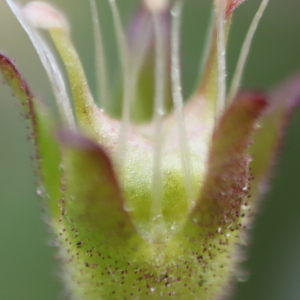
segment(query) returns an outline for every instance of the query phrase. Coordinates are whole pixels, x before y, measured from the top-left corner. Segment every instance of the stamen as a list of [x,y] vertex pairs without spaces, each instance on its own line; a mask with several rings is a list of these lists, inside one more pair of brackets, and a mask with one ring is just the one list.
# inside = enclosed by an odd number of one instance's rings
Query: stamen
[[215,16],[213,8],[212,10],[208,28],[205,36],[204,45],[204,49],[203,54],[200,61],[200,68],[199,68],[197,84],[197,86],[199,82],[201,82],[205,74],[205,68],[207,65],[209,57],[210,52],[212,47],[213,37],[214,26],[215,20]]
[[109,99],[108,96],[107,74],[107,70],[104,47],[101,30],[101,27],[97,10],[97,6],[95,0],[90,0],[90,4],[93,22],[94,35],[95,45],[95,51],[96,71],[97,87],[98,85],[97,97],[101,107],[105,110],[108,108]]
[[90,130],[91,125],[97,132],[98,119],[97,121],[98,116],[96,108],[86,80],[85,74],[77,53],[70,39],[68,26],[64,26],[67,22],[63,15],[51,6],[45,3],[39,2],[32,2],[25,7],[23,12],[31,23],[36,26],[48,30],[59,52],[66,67],[69,77],[73,94],[78,120],[81,127]]
[[161,13],[167,9],[169,5],[169,0],[144,0],[144,3],[148,10],[153,13],[156,14]]
[[[139,27],[140,32],[138,37],[135,37],[135,45],[129,50],[132,52],[129,57],[131,66],[131,74],[133,83],[132,86],[132,100],[131,104],[133,104],[132,111],[133,114],[139,114],[139,107],[136,112],[134,105],[139,106],[138,101],[141,100],[136,97],[137,89],[138,78],[143,66],[143,64],[145,61],[145,57],[149,48],[152,37],[152,28],[153,26],[152,19],[147,17],[148,18],[143,18]],[[137,115],[133,115],[134,118]],[[141,99],[142,101],[145,99]]]
[[66,19],[63,14],[62,14],[51,6],[43,2],[35,1],[36,2],[31,2],[26,5],[23,9],[23,14],[30,22],[34,27],[39,28],[45,29],[47,30],[51,28],[59,28],[65,31],[69,32],[69,25]]
[[[66,88],[62,73],[57,62],[54,57],[51,51],[45,42],[36,30],[33,29],[27,22],[31,23],[31,20],[27,20],[26,16],[30,11],[30,7],[34,6],[34,2],[29,4],[23,9],[18,6],[14,1],[10,0],[5,0],[26,32],[30,39],[39,56],[44,68],[51,83],[58,107],[58,108],[63,120],[69,128],[75,128],[75,120],[73,114],[72,109]],[[56,26],[60,26],[58,23],[62,26],[67,26],[62,22],[58,22]]]
[[179,52],[180,36],[180,31],[182,8],[182,0],[177,0],[173,6],[171,12],[172,17],[171,36],[171,71],[172,91],[174,106],[175,114],[177,122],[181,155],[181,161],[183,173],[184,178],[187,191],[187,195],[190,201],[193,196],[193,188],[192,184],[193,180],[193,173],[190,158],[190,154],[188,141],[185,123],[183,113],[183,102],[181,82],[180,71],[180,56]]
[[216,6],[217,22],[217,33],[218,37],[217,38],[218,42],[217,44],[218,50],[217,48],[218,54],[218,97],[216,113],[217,118],[221,114],[224,109],[226,100],[226,38],[225,34],[226,30],[226,5],[227,1],[221,0],[216,1],[217,8]]
[[261,18],[269,2],[269,0],[262,0],[262,1],[252,21],[248,31],[241,49],[241,51],[237,65],[235,70],[230,89],[228,96],[228,102],[230,102],[234,99],[241,84],[242,79],[248,55],[249,55],[251,44],[255,33]]
[[140,37],[137,47],[134,52],[133,62],[131,59],[132,67],[132,75],[138,77],[134,74],[138,74],[142,66],[146,53],[147,47],[149,46],[150,36],[150,26],[151,26],[150,22],[144,22],[146,23],[141,25],[143,32],[143,36]]
[[153,14],[154,29],[155,37],[155,85],[154,108],[154,148],[153,165],[152,188],[152,198],[153,196],[151,211],[151,219],[157,222],[162,213],[163,188],[162,177],[162,146],[163,148],[162,139],[162,127],[165,110],[165,106],[164,99],[165,101],[166,69],[166,44],[162,28],[161,15],[157,14]]
[[120,15],[115,0],[108,0],[111,7],[117,40],[119,51],[119,55],[123,76],[123,93],[122,122],[119,133],[118,143],[116,153],[117,158],[119,162],[120,167],[123,167],[126,159],[127,145],[128,138],[130,127],[130,121],[131,103],[132,97],[134,93],[134,81],[132,78],[128,62],[128,48],[122,26],[121,21]]

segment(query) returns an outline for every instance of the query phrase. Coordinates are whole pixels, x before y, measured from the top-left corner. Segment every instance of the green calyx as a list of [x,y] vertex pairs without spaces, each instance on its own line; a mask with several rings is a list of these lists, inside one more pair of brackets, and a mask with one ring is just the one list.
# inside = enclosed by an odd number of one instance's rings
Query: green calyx
[[[283,121],[290,112],[292,98],[271,106],[265,96],[247,92],[236,97],[235,91],[228,100],[226,94],[226,68],[225,53],[233,9],[243,1],[215,1],[216,15],[210,51],[202,81],[193,97],[184,105],[181,89],[179,43],[181,1],[175,1],[170,11],[143,11],[140,17],[147,20],[143,46],[135,43],[131,54],[122,30],[116,3],[110,1],[120,49],[120,61],[123,68],[122,107],[121,120],[115,119],[95,103],[87,82],[83,68],[71,40],[70,31],[65,18],[55,9],[45,3],[33,2],[22,8],[7,0],[12,9],[25,29],[31,28],[30,35],[37,50],[46,51],[34,27],[48,30],[66,67],[74,100],[77,124],[73,126],[63,124],[59,130],[55,127],[51,116],[33,96],[16,67],[6,56],[0,54],[0,68],[5,78],[20,99],[31,125],[41,183],[45,190],[43,194],[49,208],[55,239],[58,245],[66,285],[75,299],[97,300],[102,299],[190,299],[212,300],[221,298],[236,275],[236,253],[253,212],[261,187],[272,165],[272,154],[280,140]],[[133,105],[145,96],[147,104]],[[69,116],[61,109],[62,119],[70,120]],[[95,25],[100,22],[94,12],[93,17]],[[98,38],[98,49],[101,49],[101,38]],[[266,143],[267,154],[261,154]],[[55,76],[49,72],[52,83]],[[99,65],[106,61],[101,57]],[[153,91],[148,95],[149,85]],[[258,123],[263,125],[258,131]],[[106,85],[107,78],[101,82]]]

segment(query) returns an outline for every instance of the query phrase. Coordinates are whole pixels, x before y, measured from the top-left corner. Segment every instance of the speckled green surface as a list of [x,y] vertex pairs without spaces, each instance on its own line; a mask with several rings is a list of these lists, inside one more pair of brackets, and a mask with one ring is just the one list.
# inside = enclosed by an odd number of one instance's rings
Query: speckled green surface
[[[41,220],[41,216],[35,196],[34,180],[31,171],[28,146],[25,138],[28,134],[22,129],[23,121],[17,109],[16,100],[1,103],[0,119],[1,151],[0,160],[1,164],[0,217],[1,227],[0,231],[2,241],[0,246],[1,280],[0,299],[58,299],[62,289],[55,278],[56,271],[53,248],[46,246],[47,240],[46,227]],[[252,276],[248,283],[239,285],[239,292],[235,299],[294,299],[297,294],[297,279],[299,275],[299,261],[297,255],[300,244],[297,232],[299,221],[298,213],[299,209],[297,178],[300,166],[297,154],[300,150],[296,119],[290,131],[295,134],[285,143],[287,153],[280,166],[280,173],[275,179],[275,185],[256,224],[254,234],[254,245],[249,263]],[[266,14],[256,37],[244,82],[247,86],[270,87],[300,67],[297,55],[300,42],[297,35],[300,24],[297,18],[297,4],[290,0],[285,2],[273,0]],[[50,93],[44,76],[40,82],[42,71],[37,58],[34,54],[27,39],[2,2],[0,6],[5,15],[0,24],[12,24],[1,28],[1,49],[15,58],[29,80],[38,91],[39,96],[46,97]],[[183,23],[184,66],[187,95],[193,84],[193,77],[196,71],[195,60],[198,56],[197,49],[201,49],[199,42],[195,50],[194,39],[203,35],[197,28],[203,29],[207,21],[207,0],[202,6],[195,0],[187,4],[186,17]],[[88,15],[88,8],[82,9],[80,4],[69,13],[72,20],[77,20],[74,30],[75,38],[87,69],[92,66],[91,53],[92,49],[86,49],[86,43],[91,43],[91,37],[84,33],[91,31],[86,22]],[[253,14],[258,1],[250,0],[236,13],[236,22],[233,28],[231,41],[235,48],[231,48],[230,61],[235,61],[237,46],[243,37],[242,33]],[[72,1],[61,1],[60,5],[66,12],[71,6]],[[0,88],[0,95],[10,99],[8,88]],[[108,47],[112,46],[110,41]],[[232,68],[231,63],[229,73]]]

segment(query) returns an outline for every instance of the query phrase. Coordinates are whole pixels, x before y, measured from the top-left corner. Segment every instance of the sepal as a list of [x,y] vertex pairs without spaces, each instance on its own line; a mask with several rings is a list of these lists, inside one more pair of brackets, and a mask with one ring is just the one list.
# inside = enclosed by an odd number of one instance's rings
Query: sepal
[[4,78],[20,101],[26,118],[29,120],[31,135],[34,146],[39,178],[38,179],[39,185],[38,194],[46,198],[50,208],[51,214],[54,219],[59,215],[60,211],[58,206],[58,202],[61,198],[61,177],[62,177],[60,165],[60,151],[58,143],[53,134],[54,128],[53,121],[43,105],[35,99],[23,77],[13,62],[9,58],[2,54],[0,54],[0,70]]
[[65,201],[64,202],[65,212],[70,222],[80,228],[82,235],[88,238],[94,238],[106,243],[113,241],[117,244],[128,239],[128,234],[131,235],[135,233],[134,229],[128,214],[125,210],[120,188],[110,159],[103,148],[99,145],[91,140],[74,132],[63,131],[58,134],[62,146],[63,158]]
[[189,226],[194,226],[197,232],[197,227],[204,228],[208,231],[226,231],[237,222],[238,223],[241,216],[241,208],[247,199],[250,180],[250,174],[249,169],[250,157],[248,153],[252,138],[256,128],[256,124],[258,119],[267,106],[267,102],[263,96],[254,94],[245,94],[238,97],[225,111],[218,124],[213,135],[208,161],[207,171],[200,197],[190,217]]
[[241,3],[245,1],[246,0],[227,0],[227,4],[226,15],[229,16],[233,13],[233,12]]
[[268,181],[277,160],[278,155],[280,152],[284,137],[291,118],[300,102],[300,76],[297,75],[275,90],[271,91],[268,96],[270,105],[268,109],[261,117],[259,121],[259,126],[260,128],[254,138],[254,142],[250,148],[250,153],[253,157],[253,161],[250,164],[254,178],[251,185],[252,202],[254,202],[264,194],[268,188]]

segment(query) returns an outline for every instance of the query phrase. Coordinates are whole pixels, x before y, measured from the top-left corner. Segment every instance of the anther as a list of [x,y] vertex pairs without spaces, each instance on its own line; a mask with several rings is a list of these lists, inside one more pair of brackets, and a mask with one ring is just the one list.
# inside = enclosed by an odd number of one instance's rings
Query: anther
[[144,3],[146,7],[150,12],[155,13],[161,13],[165,11],[169,6],[169,0],[144,0]]

